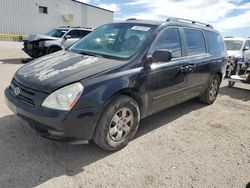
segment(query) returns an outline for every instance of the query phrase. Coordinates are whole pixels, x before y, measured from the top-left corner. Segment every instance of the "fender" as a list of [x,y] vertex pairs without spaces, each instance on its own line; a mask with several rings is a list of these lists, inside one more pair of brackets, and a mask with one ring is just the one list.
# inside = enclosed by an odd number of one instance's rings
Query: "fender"
[[142,80],[146,77],[141,77],[141,73],[144,67],[140,67],[116,73],[107,74],[81,81],[84,87],[83,95],[82,96],[77,104],[73,109],[91,108],[95,108],[104,105],[108,102],[115,96],[119,94],[126,94],[135,99],[142,108],[142,112],[143,111],[146,98],[144,90],[145,90],[145,81]]

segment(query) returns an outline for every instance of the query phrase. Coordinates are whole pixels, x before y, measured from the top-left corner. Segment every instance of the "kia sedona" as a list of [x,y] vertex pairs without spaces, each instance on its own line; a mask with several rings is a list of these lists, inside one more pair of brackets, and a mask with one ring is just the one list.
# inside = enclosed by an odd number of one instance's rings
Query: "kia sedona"
[[16,72],[9,87],[5,91],[7,105],[16,114],[28,122],[30,126],[43,136],[52,139],[70,141],[93,141],[104,150],[113,151],[123,148],[133,139],[136,133],[141,119],[188,100],[198,97],[203,103],[210,104],[214,103],[219,91],[220,84],[225,74],[225,69],[227,61],[227,52],[221,35],[209,24],[177,18],[170,18],[165,21],[152,21],[133,19],[129,19],[123,22],[103,25],[76,43],[67,50],[58,52],[44,56],[25,65]]

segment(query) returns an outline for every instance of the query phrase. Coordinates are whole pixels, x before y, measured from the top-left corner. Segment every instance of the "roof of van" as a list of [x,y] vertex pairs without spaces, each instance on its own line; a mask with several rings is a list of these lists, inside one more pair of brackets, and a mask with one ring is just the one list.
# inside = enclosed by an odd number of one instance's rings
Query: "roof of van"
[[204,23],[196,21],[179,18],[170,18],[165,21],[149,20],[144,20],[140,19],[130,18],[120,23],[132,23],[145,24],[161,26],[161,25],[172,26],[193,27],[191,28],[207,29],[205,30],[215,31],[213,27],[209,24]]

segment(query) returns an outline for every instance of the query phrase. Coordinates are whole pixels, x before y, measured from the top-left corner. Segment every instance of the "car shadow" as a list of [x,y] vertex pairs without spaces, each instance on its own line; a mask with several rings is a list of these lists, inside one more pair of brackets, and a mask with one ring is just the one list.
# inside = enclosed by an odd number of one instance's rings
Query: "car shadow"
[[250,181],[246,186],[246,188],[250,188]]
[[234,87],[230,88],[226,86],[222,87],[221,86],[219,94],[221,95],[225,95],[235,99],[240,100],[245,102],[250,101],[250,90],[247,89]]
[[19,58],[17,59],[2,59],[0,60],[2,63],[3,64],[22,64],[27,63],[33,60],[30,58]]
[[[66,176],[73,176],[84,171],[85,167],[114,153],[104,151],[96,146],[95,144],[91,143],[87,145],[73,145],[47,140],[37,135],[32,129],[28,127],[27,123],[16,115],[9,115],[4,117],[0,118],[0,149],[1,153],[0,158],[0,182],[3,187],[34,187],[54,178],[65,175]],[[175,120],[183,115],[204,107],[204,105],[195,100],[193,100],[143,119],[137,133],[136,139],[170,122]]]
[[184,115],[201,108],[206,107],[206,105],[202,103],[197,99],[193,99],[193,100],[178,105],[148,117],[141,120],[140,126],[137,133],[137,138],[146,134],[162,126],[164,126],[169,123],[179,118]]

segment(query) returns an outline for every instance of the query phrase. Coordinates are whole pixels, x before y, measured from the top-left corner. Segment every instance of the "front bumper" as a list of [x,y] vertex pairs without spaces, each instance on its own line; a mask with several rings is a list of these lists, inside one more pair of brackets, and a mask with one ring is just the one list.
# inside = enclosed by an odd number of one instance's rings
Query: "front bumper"
[[34,129],[43,136],[49,138],[53,139],[72,140],[91,140],[93,136],[97,122],[100,116],[100,112],[101,112],[100,108],[93,108],[75,111],[63,111],[51,109],[39,106],[32,107],[22,102],[15,97],[11,92],[8,87],[5,91],[5,100],[8,107],[16,114],[23,119],[29,122],[32,128]]
[[24,47],[21,49],[30,56],[34,58],[36,58],[46,55],[47,53],[48,48],[44,46],[40,47],[38,46],[38,42],[33,42],[33,43],[26,41],[24,43]]

